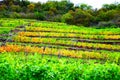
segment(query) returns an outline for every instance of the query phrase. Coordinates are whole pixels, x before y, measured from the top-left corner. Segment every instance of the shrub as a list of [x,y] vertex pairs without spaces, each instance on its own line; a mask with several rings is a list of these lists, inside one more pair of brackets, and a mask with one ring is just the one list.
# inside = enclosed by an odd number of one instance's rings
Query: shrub
[[105,28],[112,27],[116,27],[116,24],[111,21],[107,22],[99,22],[98,27],[99,28]]
[[66,22],[70,24],[72,24],[73,18],[73,16],[69,13],[67,13],[63,15],[62,18],[62,22]]
[[63,14],[62,21],[63,22],[67,22],[65,23],[71,24],[80,25],[89,26],[92,19],[93,18],[91,14],[87,12],[80,9],[76,9],[75,11],[70,11],[64,15]]
[[10,14],[10,18],[20,18],[21,17],[19,13],[14,12]]
[[45,18],[45,14],[43,13],[37,12],[33,13],[35,14],[35,18],[39,20],[44,20]]

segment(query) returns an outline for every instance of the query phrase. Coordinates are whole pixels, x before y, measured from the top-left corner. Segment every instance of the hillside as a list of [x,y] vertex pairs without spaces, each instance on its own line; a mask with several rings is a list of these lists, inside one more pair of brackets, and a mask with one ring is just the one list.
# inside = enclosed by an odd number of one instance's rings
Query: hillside
[[120,28],[106,28],[98,29],[98,27],[87,27],[81,26],[69,25],[65,23],[54,22],[42,21],[26,19],[13,19],[3,18],[5,19],[0,19],[0,71],[0,79],[3,80],[7,79],[10,80],[14,79],[17,80],[44,80],[48,79],[53,80],[82,80],[80,79],[87,80],[103,80],[101,79],[110,80],[119,80],[120,74],[120,32]]

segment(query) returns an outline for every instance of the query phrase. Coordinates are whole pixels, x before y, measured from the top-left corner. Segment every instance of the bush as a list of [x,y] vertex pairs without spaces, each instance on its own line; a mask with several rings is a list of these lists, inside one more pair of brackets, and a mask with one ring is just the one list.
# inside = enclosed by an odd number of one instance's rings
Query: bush
[[10,16],[10,12],[8,11],[4,11],[3,13],[2,11],[3,16],[9,18]]
[[21,18],[30,19],[35,19],[36,18],[34,13],[20,13]]
[[75,11],[70,11],[64,15],[63,14],[62,21],[63,22],[65,22],[69,24],[81,25],[85,26],[89,26],[91,21],[93,18],[91,14],[87,12],[80,9],[76,9]]
[[116,15],[120,15],[120,11],[118,10],[109,10],[107,11],[99,11],[98,16],[97,14],[97,19],[95,20],[100,21],[109,21],[114,19]]
[[16,12],[21,12],[22,10],[23,9],[19,6],[17,5],[13,5],[10,7],[11,11]]
[[20,18],[21,17],[19,13],[14,12],[10,14],[10,18]]
[[98,27],[99,28],[107,28],[110,27],[108,28],[116,27],[116,24],[111,21],[107,22],[99,22]]
[[30,19],[35,19],[35,14],[33,13],[26,13],[27,18]]
[[73,16],[69,13],[67,13],[63,15],[62,18],[62,22],[65,22],[70,24],[74,23],[72,22],[73,20]]
[[62,15],[57,15],[52,17],[52,21],[57,22],[61,22],[61,19]]
[[37,12],[33,13],[35,14],[35,18],[39,20],[44,20],[45,18],[45,14],[43,13]]

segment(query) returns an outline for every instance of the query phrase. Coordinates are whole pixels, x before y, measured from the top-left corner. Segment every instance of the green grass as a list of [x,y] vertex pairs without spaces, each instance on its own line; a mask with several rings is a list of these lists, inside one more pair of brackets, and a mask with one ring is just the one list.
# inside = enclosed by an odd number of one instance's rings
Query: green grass
[[117,65],[113,63],[110,63],[100,64],[99,61],[91,60],[93,61],[86,60],[88,61],[78,59],[64,58],[60,58],[52,56],[44,56],[37,54],[33,55],[29,55],[25,56],[24,54],[26,53],[4,53],[0,54],[0,78],[1,80],[5,79],[12,80],[12,79],[17,80],[48,80],[46,79],[53,80],[82,80],[80,79],[87,80],[103,80],[101,79],[110,80],[119,80],[120,74],[120,66]]
[[7,34],[12,30],[15,28],[9,27],[0,27],[0,34]]

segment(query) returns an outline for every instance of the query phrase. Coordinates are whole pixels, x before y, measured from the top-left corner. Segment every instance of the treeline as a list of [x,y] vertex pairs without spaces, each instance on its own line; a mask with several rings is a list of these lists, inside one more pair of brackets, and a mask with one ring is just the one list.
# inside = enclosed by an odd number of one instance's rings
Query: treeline
[[4,0],[0,2],[0,17],[3,18],[5,17],[10,18],[25,18],[32,19],[45,20],[50,21],[65,22],[69,24],[81,25],[86,26],[103,26],[101,27],[108,26],[120,26],[120,3],[106,4],[103,5],[102,8],[98,9],[93,9],[92,6],[90,6],[86,4],[75,5],[71,2],[69,0],[55,1],[49,1],[45,3],[38,2],[36,3],[31,2],[27,0]]

